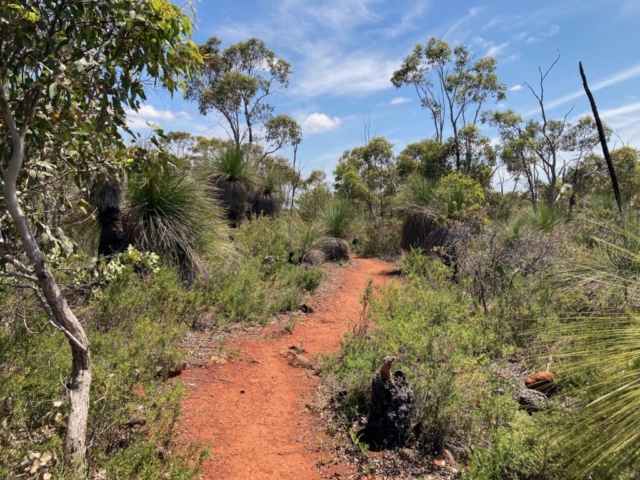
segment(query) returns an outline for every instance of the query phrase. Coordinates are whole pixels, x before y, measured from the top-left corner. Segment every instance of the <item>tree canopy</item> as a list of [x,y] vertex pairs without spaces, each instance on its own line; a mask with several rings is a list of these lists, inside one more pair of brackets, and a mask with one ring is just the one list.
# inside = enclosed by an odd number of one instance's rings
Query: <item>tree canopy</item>
[[273,117],[274,107],[268,100],[288,87],[291,73],[291,65],[266,47],[262,40],[254,38],[223,48],[220,38],[213,36],[198,48],[204,60],[199,75],[192,78],[187,85],[186,98],[197,102],[201,114],[206,115],[215,111],[222,115],[237,148],[246,142],[250,145],[260,139],[259,129],[263,124],[267,132],[264,139],[276,150],[287,143],[299,142],[299,128],[295,127],[296,121],[283,115]]

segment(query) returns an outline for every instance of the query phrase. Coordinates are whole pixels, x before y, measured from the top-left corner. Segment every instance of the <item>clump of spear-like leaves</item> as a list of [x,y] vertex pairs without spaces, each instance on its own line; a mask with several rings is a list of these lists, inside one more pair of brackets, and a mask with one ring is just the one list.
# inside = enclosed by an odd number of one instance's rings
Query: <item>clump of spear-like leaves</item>
[[545,334],[544,350],[546,356],[551,355],[561,378],[568,379],[563,402],[571,411],[557,427],[557,459],[563,478],[592,478],[597,479],[636,478],[640,477],[640,311],[638,307],[640,288],[640,223],[636,218],[628,218],[625,227],[606,225],[591,225],[592,230],[602,235],[592,237],[592,260],[580,269],[566,274],[572,286],[594,284],[602,288],[619,289],[623,298],[621,307],[615,311],[594,312],[590,315],[566,320]]
[[259,184],[259,178],[255,163],[242,149],[229,148],[220,152],[213,158],[207,159],[196,168],[197,175],[205,180],[210,186],[210,195],[221,202],[226,210],[227,218],[235,224],[239,223],[246,215],[249,205],[249,195]]
[[321,222],[325,227],[329,235],[339,238],[346,238],[351,231],[355,220],[354,212],[348,203],[339,199],[335,199],[319,213],[319,218]]
[[167,168],[144,174],[138,174],[130,178],[124,211],[125,235],[125,244],[133,244],[137,249],[153,251],[161,255],[179,268],[184,279],[193,280],[196,276],[204,274],[205,268],[203,257],[204,253],[221,254],[228,249],[228,231],[220,216],[220,209],[208,199],[202,185],[188,175],[175,169]]

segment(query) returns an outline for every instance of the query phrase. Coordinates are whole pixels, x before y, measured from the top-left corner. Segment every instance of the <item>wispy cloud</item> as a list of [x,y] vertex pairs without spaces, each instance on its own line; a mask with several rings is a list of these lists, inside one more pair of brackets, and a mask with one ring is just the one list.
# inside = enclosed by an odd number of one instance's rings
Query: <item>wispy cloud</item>
[[400,20],[382,31],[387,38],[395,38],[403,34],[416,28],[416,21],[427,11],[431,4],[429,0],[421,0],[412,5],[412,6],[400,19]]
[[127,120],[127,125],[132,128],[147,128],[147,122],[154,123],[171,123],[178,119],[189,120],[191,119],[190,115],[185,111],[174,112],[169,110],[159,110],[151,105],[143,105],[136,111],[129,109],[126,110]]
[[516,85],[515,85],[510,88],[509,87],[509,91],[513,91],[513,92],[521,90],[525,87],[522,86],[524,85],[518,84]]
[[635,148],[640,148],[640,102],[625,105],[616,108],[601,110],[599,112],[601,117],[616,133],[616,137],[621,139],[624,142]]
[[640,13],[640,3],[636,0],[622,0],[620,8],[621,13],[626,14],[631,14]]
[[560,31],[560,27],[555,24],[547,24],[546,22],[542,24],[542,29],[537,33],[528,37],[526,43],[529,44],[535,43],[551,37],[555,35]]
[[[602,80],[596,82],[590,85],[591,91],[597,91],[602,89],[622,82],[634,78],[640,77],[640,63],[624,70],[617,72],[610,76]],[[556,99],[545,104],[545,109],[549,110],[581,97],[586,94],[582,88],[571,93]],[[540,111],[539,109],[534,109],[526,113],[527,117]]]
[[284,4],[285,8],[292,9],[299,9],[315,19],[318,23],[327,26],[333,30],[342,31],[363,23],[371,23],[381,19],[381,17],[370,9],[369,5],[375,3],[374,0],[353,0],[342,2],[313,2],[310,6],[309,2],[302,0],[287,0]]
[[294,65],[290,93],[295,96],[309,99],[324,95],[358,95],[392,88],[390,81],[393,71],[398,68],[405,48],[393,42],[381,48],[372,48],[366,41],[366,36],[375,34],[379,38],[384,29],[381,25],[393,25],[385,34],[393,36],[412,28],[413,19],[410,14],[419,15],[428,9],[429,1],[411,2],[412,9],[397,9],[398,20],[393,24],[393,16],[389,18],[373,8],[381,6],[379,0],[351,0],[347,2],[339,2],[335,0],[283,0],[274,3],[266,17],[245,24],[221,25],[215,33],[234,42],[240,40],[238,32],[245,38],[255,36],[262,39],[273,49]]
[[487,57],[492,57],[496,58],[509,46],[509,42],[506,42],[499,45],[494,45],[491,41],[487,46],[488,48],[484,56]]
[[308,116],[302,123],[303,130],[307,133],[311,134],[316,133],[321,133],[338,128],[343,122],[337,117],[331,118],[325,114],[316,112]]
[[390,105],[397,105],[413,101],[409,98],[404,97],[400,96],[395,98],[390,101]]
[[640,111],[640,102],[636,103],[617,108],[604,110],[599,111],[600,116],[605,119],[612,118],[631,113]]
[[308,97],[313,97],[321,95],[343,95],[362,94],[391,88],[390,78],[400,62],[395,59],[386,58],[380,54],[365,54],[358,52],[347,54],[332,49],[331,51],[319,50],[303,60],[302,72],[298,77],[292,89],[293,93]]
[[446,41],[451,41],[457,43],[463,39],[464,35],[460,39],[456,34],[462,25],[472,18],[478,15],[483,9],[483,7],[477,7],[471,8],[468,12],[468,14],[451,25],[442,38]]

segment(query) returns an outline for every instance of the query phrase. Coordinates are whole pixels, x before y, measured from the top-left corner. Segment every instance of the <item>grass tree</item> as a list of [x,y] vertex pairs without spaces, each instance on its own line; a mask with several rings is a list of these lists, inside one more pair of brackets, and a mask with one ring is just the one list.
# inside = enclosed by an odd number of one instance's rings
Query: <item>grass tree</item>
[[437,227],[449,226],[456,221],[463,220],[477,209],[484,201],[484,194],[479,184],[474,180],[466,175],[454,172],[435,182],[420,176],[414,176],[404,187],[400,194],[399,203],[400,207],[405,213],[405,220],[403,224],[401,240],[401,248],[409,250],[413,247],[423,247],[428,237]]
[[177,169],[168,167],[134,175],[130,181],[124,208],[124,236],[125,244],[132,244],[139,250],[156,252],[178,267],[183,279],[190,282],[206,272],[203,257],[204,252],[221,253],[229,241],[227,227],[223,222],[219,208],[207,198],[204,186]]
[[250,195],[250,210],[252,215],[263,215],[271,217],[275,217],[280,213],[282,205],[277,195],[281,183],[279,178],[274,172],[267,172],[265,175],[262,183],[254,193]]
[[250,157],[243,150],[235,148],[228,148],[219,153],[213,158],[202,163],[199,169],[211,188],[210,192],[212,196],[221,202],[226,211],[227,217],[233,225],[237,225],[245,216],[248,209],[249,196],[259,183],[256,165]]
[[408,251],[422,244],[431,231],[439,226],[438,220],[438,216],[433,207],[434,191],[437,183],[420,175],[414,175],[403,187],[399,196],[399,208],[404,211],[405,219],[403,223],[400,244],[401,248]]
[[562,378],[567,379],[564,400],[570,408],[570,413],[559,421],[554,430],[556,438],[554,455],[563,478],[638,478],[640,459],[640,445],[638,438],[640,423],[640,319],[635,308],[640,287],[640,224],[637,213],[627,217],[625,227],[592,223],[590,227],[591,231],[601,233],[590,238],[594,243],[593,253],[580,268],[564,273],[570,289],[580,284],[598,285],[599,289],[620,289],[630,307],[614,311],[604,306],[588,315],[577,315],[543,333],[538,344],[543,362],[553,359],[555,372]]
[[64,446],[65,458],[77,468],[84,469],[91,372],[89,341],[82,325],[66,301],[34,233],[33,219],[25,213],[26,204],[39,201],[24,187],[35,162],[46,163],[49,176],[75,175],[78,184],[87,186],[88,174],[99,169],[114,172],[120,165],[105,159],[104,152],[115,147],[123,150],[120,128],[125,128],[125,108],[137,109],[145,98],[143,83],[151,79],[173,91],[179,87],[178,80],[200,57],[196,47],[189,39],[192,26],[190,18],[167,0],[122,3],[97,0],[88,3],[84,0],[17,0],[0,5],[0,116],[3,126],[0,138],[0,182],[3,192],[3,209],[7,210],[18,241],[3,245],[0,254],[3,265],[0,283],[31,289],[40,301],[52,324],[67,337],[71,348],[72,372],[67,387],[70,405]]
[[91,202],[96,212],[98,221],[100,228],[100,236],[98,248],[98,256],[108,258],[115,254],[122,252],[125,246],[124,241],[124,233],[122,219],[122,209],[121,209],[126,187],[126,177],[123,172],[117,172],[113,173],[105,172],[98,176],[94,183],[90,196]]
[[336,198],[323,209],[319,214],[319,218],[327,230],[328,234],[333,237],[345,239],[350,234],[355,220],[355,216],[352,208],[346,201]]

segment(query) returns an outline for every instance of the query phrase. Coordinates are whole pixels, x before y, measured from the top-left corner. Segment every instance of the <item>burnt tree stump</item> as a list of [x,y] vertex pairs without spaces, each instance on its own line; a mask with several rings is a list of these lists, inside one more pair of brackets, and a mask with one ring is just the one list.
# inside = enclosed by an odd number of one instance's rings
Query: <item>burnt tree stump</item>
[[372,450],[379,450],[391,448],[398,448],[404,446],[411,434],[411,427],[410,416],[413,403],[413,393],[403,372],[397,371],[390,375],[390,366],[393,361],[392,357],[387,357],[380,371],[374,374],[372,384],[371,405],[366,426],[362,431],[361,440],[369,445]]

